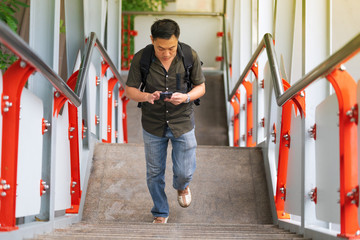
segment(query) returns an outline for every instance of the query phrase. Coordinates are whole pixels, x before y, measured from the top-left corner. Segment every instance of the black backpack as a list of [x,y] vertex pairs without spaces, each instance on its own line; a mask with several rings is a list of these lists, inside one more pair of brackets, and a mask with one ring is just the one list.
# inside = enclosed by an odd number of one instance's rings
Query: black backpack
[[[185,80],[187,83],[187,92],[188,92],[192,89],[192,85],[193,85],[190,79],[191,77],[191,72],[193,65],[193,58],[192,51],[190,46],[184,43],[179,42],[178,49],[178,53],[179,51],[181,56],[182,54],[182,60],[184,65],[185,71]],[[141,81],[140,91],[144,91],[144,89],[146,85],[146,79],[149,72],[150,66],[153,60],[154,56],[154,49],[153,44],[149,44],[144,48],[140,61]],[[200,105],[200,99],[195,99],[197,100],[194,100],[195,105]],[[177,87],[180,83],[178,77],[177,79]],[[137,107],[141,107],[141,102],[139,102]]]

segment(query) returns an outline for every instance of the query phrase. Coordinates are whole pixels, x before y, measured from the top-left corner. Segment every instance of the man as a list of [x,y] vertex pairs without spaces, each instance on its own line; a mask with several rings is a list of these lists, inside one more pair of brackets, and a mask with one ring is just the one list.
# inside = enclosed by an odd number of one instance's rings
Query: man
[[[190,78],[193,84],[192,90],[188,89],[186,81],[184,80],[185,72],[181,49],[178,40],[180,33],[179,25],[174,21],[169,19],[163,19],[155,22],[151,27],[151,39],[153,47],[153,55],[146,81],[144,93],[138,89],[142,82],[140,63],[144,49],[140,50],[133,58],[126,85],[126,96],[135,101],[141,102],[143,135],[145,150],[147,173],[147,183],[154,205],[151,211],[154,217],[153,223],[167,223],[169,215],[169,207],[165,190],[165,175],[168,141],[171,140],[172,144],[173,178],[173,186],[178,192],[178,201],[181,207],[188,207],[191,202],[191,193],[189,185],[196,167],[195,151],[197,144],[194,131],[194,124],[193,101],[199,98],[205,94],[205,79],[201,69],[201,63],[195,51],[192,50],[193,64],[190,74]],[[173,94],[164,99],[159,96],[164,92]]]

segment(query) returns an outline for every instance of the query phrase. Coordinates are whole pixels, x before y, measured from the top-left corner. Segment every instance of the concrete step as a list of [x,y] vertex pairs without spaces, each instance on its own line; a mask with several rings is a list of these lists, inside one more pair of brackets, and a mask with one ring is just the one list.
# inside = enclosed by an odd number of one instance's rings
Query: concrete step
[[205,224],[162,224],[140,223],[109,223],[98,224],[78,223],[66,229],[59,229],[50,234],[40,236],[34,239],[67,239],[71,240],[84,239],[185,239],[183,238],[190,239],[303,239],[300,235],[294,234],[277,228],[272,225],[263,225],[257,224],[253,225]]

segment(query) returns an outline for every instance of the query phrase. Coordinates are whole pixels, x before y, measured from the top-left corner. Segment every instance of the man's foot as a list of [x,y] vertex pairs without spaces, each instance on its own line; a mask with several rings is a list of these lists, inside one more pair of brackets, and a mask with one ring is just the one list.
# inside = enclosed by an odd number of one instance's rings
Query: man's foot
[[159,223],[166,224],[168,219],[168,217],[164,218],[166,217],[155,217],[153,221],[153,223]]
[[191,197],[191,192],[189,186],[188,186],[183,190],[178,190],[178,201],[181,207],[185,208],[189,206],[191,202],[192,198]]

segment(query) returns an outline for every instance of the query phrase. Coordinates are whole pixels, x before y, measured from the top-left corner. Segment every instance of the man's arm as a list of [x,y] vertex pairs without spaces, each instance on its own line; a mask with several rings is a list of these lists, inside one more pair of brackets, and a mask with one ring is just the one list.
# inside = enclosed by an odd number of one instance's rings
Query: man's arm
[[186,101],[188,97],[187,94],[190,96],[190,101],[196,100],[204,95],[206,91],[205,88],[205,83],[202,83],[198,85],[194,85],[192,90],[191,91],[186,94],[177,92],[174,93],[170,99],[166,99],[163,101],[167,101],[170,102],[175,105],[178,105],[185,102]]
[[148,102],[152,104],[154,104],[154,101],[159,99],[160,97],[160,91],[157,91],[153,93],[141,92],[138,88],[126,86],[125,89],[126,95],[128,98],[137,102]]

